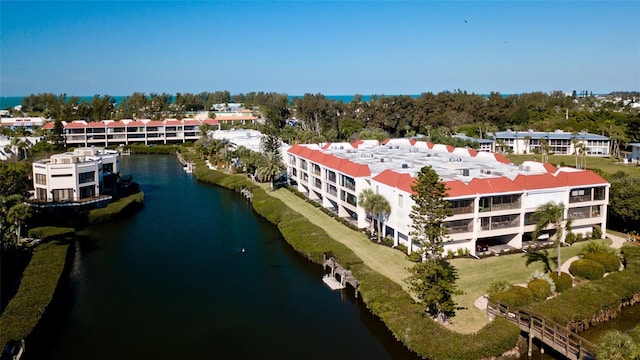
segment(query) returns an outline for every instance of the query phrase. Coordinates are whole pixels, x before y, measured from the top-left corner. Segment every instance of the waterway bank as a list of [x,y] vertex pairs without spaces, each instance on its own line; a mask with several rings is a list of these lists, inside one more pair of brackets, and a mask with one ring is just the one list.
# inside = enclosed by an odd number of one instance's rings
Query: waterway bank
[[254,212],[252,208],[239,194],[199,182],[184,172],[174,156],[133,156],[122,159],[123,169],[131,169],[145,194],[145,207],[133,216],[111,224],[93,226],[79,232],[77,246],[70,273],[43,319],[27,342],[27,359],[47,360],[77,358],[96,359],[150,359],[187,358],[192,359],[237,358],[281,359],[286,358],[325,359],[329,353],[336,359],[368,358],[373,359],[418,359],[394,339],[384,325],[347,291],[331,292],[322,281],[322,269],[299,256],[284,240],[276,228]]

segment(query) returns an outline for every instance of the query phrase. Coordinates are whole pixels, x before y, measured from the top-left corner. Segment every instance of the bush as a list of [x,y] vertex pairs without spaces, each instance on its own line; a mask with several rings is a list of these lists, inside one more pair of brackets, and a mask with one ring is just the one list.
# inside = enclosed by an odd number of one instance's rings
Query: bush
[[142,206],[144,198],[144,192],[140,192],[110,203],[104,208],[95,209],[90,211],[88,215],[88,220],[90,224],[98,224],[113,221],[122,217],[136,210]]
[[545,281],[549,284],[550,288],[550,293],[551,293],[555,292],[556,288],[555,284],[551,278],[548,273],[545,273],[541,271],[534,271],[536,272],[532,273],[528,280],[530,281],[536,279],[540,279]]
[[531,303],[534,301],[534,296],[531,290],[527,288],[519,286],[512,286],[509,290],[497,293],[493,298],[492,301],[501,302],[510,306],[522,307]]
[[74,235],[76,229],[72,228],[62,227],[45,226],[41,227],[33,228],[28,231],[28,236],[32,238],[37,238],[43,241],[48,241],[56,239],[62,239],[66,237],[70,237]]
[[486,290],[489,299],[493,301],[494,298],[497,293],[506,291],[510,289],[511,285],[508,281],[504,280],[498,280],[490,282],[489,286]]
[[396,248],[400,251],[406,254],[408,251],[408,250],[407,246],[406,246],[402,244],[398,244]]
[[556,287],[556,291],[558,292],[562,292],[566,290],[571,288],[573,285],[573,280],[570,275],[564,272],[563,271],[559,277],[557,273],[558,272],[552,272],[549,276],[553,281]]
[[601,239],[602,237],[602,232],[600,227],[596,226],[593,227],[592,238],[595,239]]
[[546,299],[551,293],[551,288],[549,283],[543,279],[534,279],[529,282],[527,286],[533,295],[534,301],[541,301]]
[[409,256],[409,260],[417,263],[422,261],[422,256],[420,253],[416,252],[412,252]]
[[594,280],[602,278],[605,272],[605,269],[603,265],[597,262],[587,259],[580,259],[571,263],[569,270],[574,276],[584,278],[590,280]]
[[566,234],[565,241],[566,243],[570,245],[572,245],[575,241],[576,243],[576,236],[573,232],[569,232]]
[[607,252],[597,252],[595,253],[588,253],[584,255],[584,259],[592,260],[602,265],[606,272],[614,272],[620,270],[620,261],[617,256],[611,253]]
[[583,249],[580,254],[584,255],[589,253],[610,252],[614,252],[614,250],[608,245],[602,241],[590,241]]

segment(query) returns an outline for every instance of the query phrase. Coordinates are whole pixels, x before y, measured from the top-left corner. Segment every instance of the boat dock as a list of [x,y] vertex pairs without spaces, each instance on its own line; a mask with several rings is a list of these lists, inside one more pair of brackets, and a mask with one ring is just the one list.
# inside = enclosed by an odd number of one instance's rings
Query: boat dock
[[355,292],[355,297],[358,298],[359,288],[359,280],[353,275],[351,271],[342,267],[333,256],[328,256],[323,253],[323,267],[325,271],[325,274],[322,281],[332,290],[338,290],[345,289],[347,284],[351,285]]

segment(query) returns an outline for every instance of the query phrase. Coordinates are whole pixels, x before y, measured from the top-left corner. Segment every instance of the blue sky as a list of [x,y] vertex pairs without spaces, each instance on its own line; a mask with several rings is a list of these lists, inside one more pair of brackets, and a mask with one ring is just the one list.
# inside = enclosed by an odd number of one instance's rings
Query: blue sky
[[46,92],[74,95],[128,95],[135,91],[176,93],[227,90],[233,94],[254,91],[270,91],[289,94],[320,93],[327,95],[372,94],[385,95],[462,90],[482,94],[496,91],[505,94],[539,91],[589,90],[595,93],[640,90],[640,1],[447,1],[217,1],[183,2],[157,1],[16,2],[0,0],[0,96],[17,96]]

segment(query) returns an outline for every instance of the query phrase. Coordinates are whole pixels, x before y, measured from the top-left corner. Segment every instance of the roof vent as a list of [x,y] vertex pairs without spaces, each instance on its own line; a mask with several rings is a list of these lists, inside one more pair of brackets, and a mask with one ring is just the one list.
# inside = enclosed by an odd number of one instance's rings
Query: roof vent
[[408,167],[409,167],[407,163],[403,163],[402,166],[403,169],[408,169]]
[[465,176],[469,176],[470,170],[467,168],[463,169],[462,170],[462,175]]

